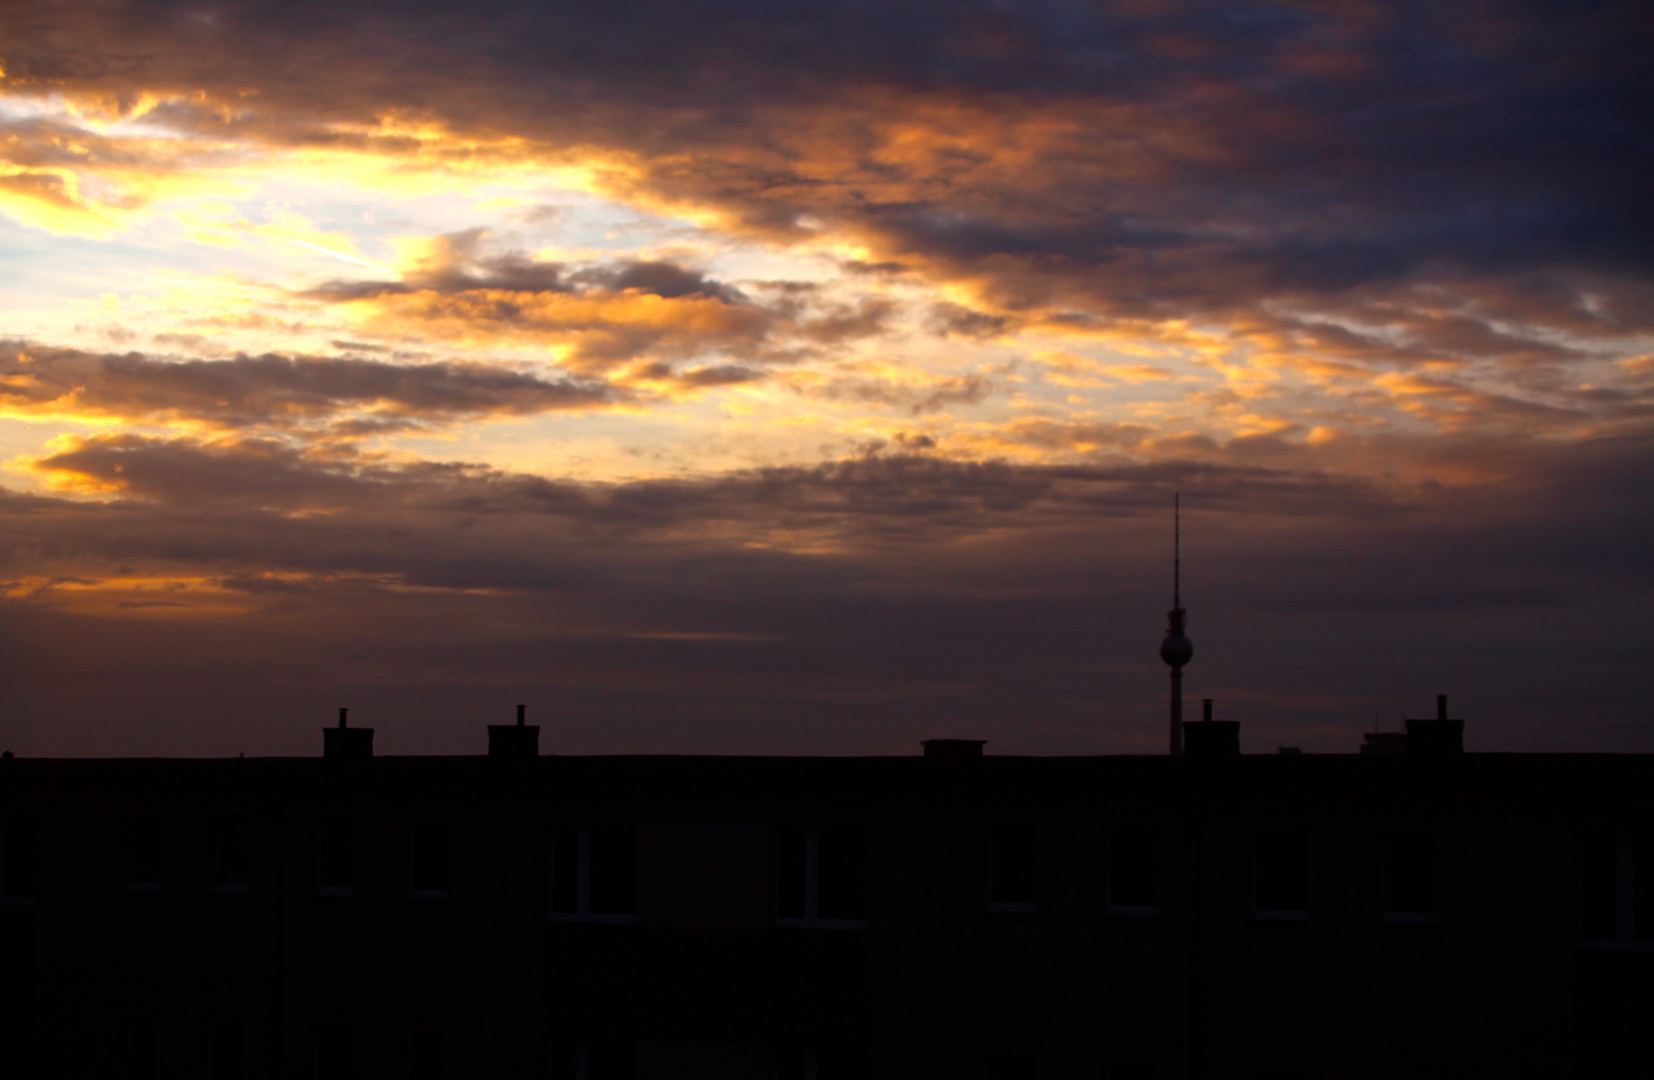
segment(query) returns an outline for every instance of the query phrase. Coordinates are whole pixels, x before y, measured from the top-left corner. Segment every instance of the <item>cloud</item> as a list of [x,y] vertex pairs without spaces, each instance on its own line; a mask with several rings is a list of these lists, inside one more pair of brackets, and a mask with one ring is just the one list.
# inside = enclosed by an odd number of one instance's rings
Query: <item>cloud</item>
[[[758,281],[752,298],[733,285],[670,260],[625,258],[578,265],[537,259],[524,252],[492,245],[487,230],[473,229],[432,239],[397,281],[331,281],[304,291],[304,297],[341,308],[361,330],[388,338],[415,335],[466,346],[538,344],[557,351],[561,363],[582,376],[674,386],[687,391],[760,377],[760,365],[792,364],[883,331],[896,305],[882,298],[840,300],[816,288],[797,290]],[[696,368],[684,365],[711,358]]]
[[840,365],[831,373],[803,372],[789,380],[790,387],[802,395],[818,401],[853,403],[897,408],[914,417],[945,411],[952,406],[980,404],[999,387],[991,374],[976,373],[956,376],[936,376],[919,370],[886,363],[849,363]]
[[468,362],[407,364],[348,356],[263,355],[204,360],[155,357],[139,353],[99,354],[14,341],[0,342],[0,409],[20,416],[60,416],[157,422],[187,420],[229,429],[314,427],[352,418],[393,424],[450,423],[463,419],[536,415],[552,411],[602,409],[626,401],[626,392],[601,382],[564,376],[547,377],[502,366]]
[[61,489],[124,496],[168,506],[235,508],[303,515],[340,510],[549,517],[620,530],[689,530],[728,541],[727,526],[739,526],[749,536],[813,533],[848,544],[889,537],[937,538],[962,530],[1059,523],[1074,515],[1143,512],[1171,477],[1184,476],[1193,486],[1215,477],[1213,499],[1286,511],[1300,503],[1326,510],[1328,501],[1385,504],[1392,498],[1369,481],[1342,478],[1301,467],[1295,470],[1224,462],[1216,452],[1207,461],[1145,466],[1120,458],[1083,466],[1031,467],[871,449],[856,456],[812,466],[771,466],[703,478],[590,485],[507,472],[474,463],[417,461],[329,446],[305,447],[268,439],[229,437],[208,440],[105,434],[64,439],[28,465]]
[[[32,731],[124,701],[51,699],[50,687],[218,685],[237,671],[262,688],[292,685],[294,669],[428,717],[425,745],[449,745],[433,713],[540,673],[586,746],[868,747],[978,724],[1002,747],[1154,748],[1125,733],[1163,708],[1152,646],[1163,610],[1164,502],[1175,487],[1190,500],[1200,677],[1257,729],[1332,749],[1331,729],[1407,688],[1470,685],[1504,745],[1646,746],[1646,618],[1654,214],[1646,197],[1650,22],[1626,3],[1144,4],[631,5],[221,3],[199,10],[161,1],[92,5],[16,0],[0,9],[6,88],[0,134],[0,212],[38,232],[104,239],[278,237],[199,203],[283,173],[396,197],[568,187],[677,219],[693,243],[551,256],[443,215],[445,234],[374,280],[282,281],[264,310],[223,314],[168,294],[125,323],[195,359],[18,345],[0,369],[0,398],[11,415],[91,421],[18,460],[60,495],[0,495],[1,632],[30,644]],[[572,410],[700,408],[713,388],[764,381],[842,422],[790,437],[794,416],[720,417],[683,477],[608,484],[548,480],[493,461],[425,461],[365,447],[371,432]],[[270,341],[237,353],[204,338],[215,318]],[[345,227],[320,215],[290,237],[325,246]],[[349,346],[282,347],[316,330]],[[1576,729],[1545,727],[1581,694]],[[493,356],[550,357],[552,367],[483,363]],[[845,456],[846,441],[879,439],[885,448]],[[801,260],[840,275],[802,283]]]
[[[1635,139],[1643,25],[1606,7],[1523,9],[1519,19],[1479,5],[1410,5],[1373,12],[1262,3],[1221,10],[1106,5],[1070,10],[911,3],[884,12],[836,4],[751,15],[716,3],[691,18],[580,4],[553,17],[485,5],[481,13],[430,4],[387,23],[371,9],[267,17],[254,5],[222,4],[209,25],[145,3],[67,13],[27,3],[10,6],[6,63],[12,85],[37,95],[66,94],[74,112],[23,121],[14,163],[44,193],[150,174],[175,184],[240,152],[341,157],[385,175],[523,169],[560,170],[585,186],[783,245],[831,241],[855,255],[845,265],[896,267],[951,291],[932,311],[944,333],[982,338],[1025,327],[1164,336],[1195,321],[1249,349],[1261,319],[1301,365],[1385,365],[1489,357],[1506,366],[1569,362],[1650,331],[1650,214],[1639,192],[1647,156]],[[316,294],[355,304],[370,328],[423,332],[451,342],[546,341],[594,373],[636,355],[669,362],[704,351],[781,348],[761,310],[693,271],[659,259],[580,271],[484,251],[472,230],[401,281],[336,283]],[[788,328],[806,341],[881,330],[877,303]],[[77,204],[104,215],[161,197],[137,184],[127,195]],[[1574,63],[1576,41],[1590,41],[1591,65]],[[642,303],[596,303],[599,297],[636,293]],[[154,128],[176,135],[170,163]]]

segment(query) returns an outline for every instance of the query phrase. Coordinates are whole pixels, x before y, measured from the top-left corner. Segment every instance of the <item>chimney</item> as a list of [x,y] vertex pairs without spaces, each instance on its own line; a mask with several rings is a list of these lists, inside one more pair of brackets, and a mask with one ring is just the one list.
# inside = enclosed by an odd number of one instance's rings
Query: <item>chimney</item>
[[1216,721],[1212,719],[1213,699],[1203,699],[1203,720],[1193,723],[1186,722],[1183,726],[1183,753],[1185,757],[1209,760],[1240,757],[1239,723],[1235,721]]
[[347,708],[340,708],[337,728],[324,729],[324,759],[339,761],[360,761],[369,760],[374,756],[372,748],[374,729],[352,728],[347,727]]
[[539,757],[539,726],[526,726],[526,705],[518,704],[515,725],[488,725],[488,757],[497,760],[529,760]]
[[1437,695],[1437,714],[1435,719],[1406,719],[1406,751],[1409,761],[1432,762],[1462,757],[1464,752],[1463,742],[1464,720],[1448,718],[1447,695]]
[[924,757],[931,759],[980,759],[983,755],[983,750],[986,740],[959,739],[931,739],[921,741]]

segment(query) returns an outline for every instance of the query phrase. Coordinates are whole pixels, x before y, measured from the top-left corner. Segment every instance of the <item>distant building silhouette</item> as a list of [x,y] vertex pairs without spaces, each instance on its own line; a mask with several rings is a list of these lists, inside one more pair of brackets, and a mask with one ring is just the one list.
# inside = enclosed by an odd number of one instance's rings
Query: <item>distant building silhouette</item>
[[868,1078],[1099,1080],[1395,1080],[1654,1076],[1654,756],[1468,754],[1443,702],[1436,719],[1409,722],[1398,753],[1240,755],[1232,724],[1189,722],[1185,756],[1032,758],[984,755],[981,741],[934,739],[912,758],[542,757],[526,723],[490,728],[487,757],[373,757],[371,728],[329,727],[323,759],[0,761],[0,1074],[8,1078],[548,1078],[552,1080],[842,1080]]

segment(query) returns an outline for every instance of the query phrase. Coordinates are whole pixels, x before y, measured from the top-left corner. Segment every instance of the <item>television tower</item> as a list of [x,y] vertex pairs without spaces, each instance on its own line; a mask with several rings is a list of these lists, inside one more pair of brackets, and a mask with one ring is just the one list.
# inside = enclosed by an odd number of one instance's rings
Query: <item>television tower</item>
[[1180,599],[1180,493],[1174,493],[1174,585],[1173,608],[1168,614],[1167,634],[1160,648],[1160,656],[1171,668],[1170,720],[1169,725],[1169,753],[1173,756],[1180,756],[1183,748],[1182,709],[1182,669],[1193,656],[1193,645],[1185,634],[1186,614]]

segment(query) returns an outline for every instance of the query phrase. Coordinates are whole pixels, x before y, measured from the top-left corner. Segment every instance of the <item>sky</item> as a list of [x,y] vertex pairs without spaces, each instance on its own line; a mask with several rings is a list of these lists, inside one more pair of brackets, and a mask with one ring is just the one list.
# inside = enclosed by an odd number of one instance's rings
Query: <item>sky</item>
[[0,745],[26,756],[314,754],[337,706],[375,730],[379,753],[477,753],[523,702],[549,753],[911,754],[928,737],[987,738],[990,754],[1164,753],[1173,495],[1183,502],[1183,596],[1195,649],[1184,691],[1241,724],[1245,751],[1348,752],[1448,693],[1472,751],[1654,752],[1654,211],[1651,206],[1654,10],[1634,2],[1018,0],[168,2],[7,0],[0,26]]

